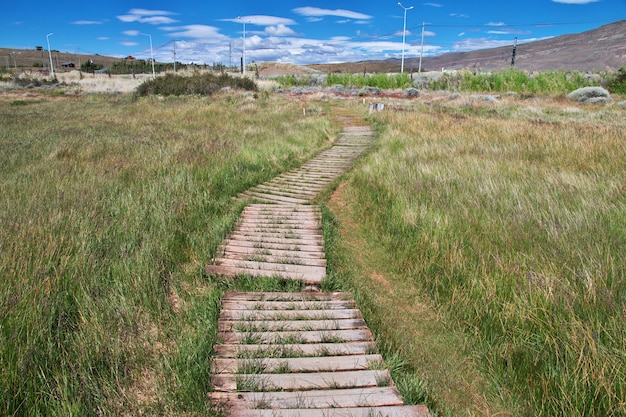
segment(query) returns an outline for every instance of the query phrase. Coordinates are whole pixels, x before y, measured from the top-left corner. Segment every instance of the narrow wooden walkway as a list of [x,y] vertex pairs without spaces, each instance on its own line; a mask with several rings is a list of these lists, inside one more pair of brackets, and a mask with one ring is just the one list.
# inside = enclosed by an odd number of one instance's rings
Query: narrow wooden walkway
[[429,413],[425,406],[405,406],[380,355],[376,351],[372,335],[349,293],[232,293],[224,295],[219,323],[219,338],[223,342],[215,347],[212,382],[215,391],[209,394],[211,400],[226,406],[230,416],[242,417],[265,416],[298,416],[302,417],[343,416],[357,417],[376,416],[424,416]]
[[300,206],[280,204],[251,204],[245,208],[234,230],[219,248],[211,264],[206,266],[207,273],[229,276],[245,274],[258,277],[278,277],[302,281],[306,284],[319,285],[326,276],[326,264],[321,226],[321,209],[317,206]]
[[321,153],[296,170],[283,174],[265,183],[254,187],[240,195],[241,198],[246,198],[265,203],[294,204],[308,204],[327,186],[350,167],[356,158],[366,151],[373,141],[373,133],[370,127],[346,127],[343,133],[332,148]]
[[[408,417],[429,415],[426,406],[405,406],[380,355],[376,351],[372,335],[350,293],[323,293],[315,291],[299,293],[227,293],[223,299],[219,323],[219,344],[215,346],[211,380],[214,391],[208,394],[210,400],[223,406],[230,417]],[[309,205],[320,192],[351,166],[355,159],[368,149],[373,140],[371,127],[346,127],[334,147],[322,153],[301,167],[242,193],[240,197],[263,203],[246,206],[234,230],[222,244],[206,269],[209,274],[230,276],[245,275],[299,280],[309,285],[319,286],[326,277],[326,265],[320,207]]]

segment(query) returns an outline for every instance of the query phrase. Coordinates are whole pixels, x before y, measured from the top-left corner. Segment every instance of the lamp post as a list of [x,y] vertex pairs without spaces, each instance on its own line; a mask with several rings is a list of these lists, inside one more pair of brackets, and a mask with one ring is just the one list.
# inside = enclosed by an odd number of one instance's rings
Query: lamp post
[[149,37],[150,45],[150,50],[152,67],[152,71],[153,79],[155,79],[156,78],[155,73],[154,61],[153,54],[152,42],[152,38],[150,34],[140,33],[142,35],[147,36]]
[[51,72],[51,76],[54,80],[55,77],[53,63],[51,54],[51,50],[50,46],[49,37],[54,34],[52,33],[50,33],[46,35],[48,50],[49,54],[50,66]]
[[[238,20],[242,21],[243,25],[243,47],[242,58],[243,74],[244,78],[246,75],[246,21],[245,21],[240,17],[238,17]],[[248,19],[247,23],[251,23]]]
[[402,55],[401,68],[401,73],[403,73],[404,67],[404,62],[405,46],[406,26],[406,21],[407,11],[413,9],[413,5],[407,8],[403,6],[399,1],[398,3],[399,6],[404,9],[404,16],[403,37]]

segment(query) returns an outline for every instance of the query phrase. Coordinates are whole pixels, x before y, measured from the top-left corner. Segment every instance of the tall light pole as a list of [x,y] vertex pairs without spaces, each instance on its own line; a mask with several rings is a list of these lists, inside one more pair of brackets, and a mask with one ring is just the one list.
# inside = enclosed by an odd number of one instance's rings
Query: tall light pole
[[407,8],[403,6],[399,1],[398,3],[399,6],[404,9],[404,16],[403,37],[402,55],[401,68],[401,73],[403,73],[404,67],[404,61],[405,47],[406,27],[406,21],[407,11],[413,9],[413,5]]
[[424,32],[425,22],[423,22],[422,26],[421,43],[420,58],[418,72],[421,73],[422,63],[422,59],[424,47]]
[[156,78],[155,73],[154,61],[153,54],[152,42],[152,38],[150,34],[140,33],[141,35],[148,36],[150,41],[150,50],[152,67],[152,71],[153,79],[155,79]]
[[[241,21],[242,21],[243,25],[243,47],[242,58],[243,74],[244,78],[246,74],[246,21],[245,21],[240,17],[237,18]],[[248,19],[247,23],[251,23]]]
[[55,76],[54,71],[53,63],[51,54],[51,50],[50,46],[49,37],[54,34],[52,33],[50,33],[46,35],[48,49],[49,55],[50,65],[51,73],[51,77],[54,79]]

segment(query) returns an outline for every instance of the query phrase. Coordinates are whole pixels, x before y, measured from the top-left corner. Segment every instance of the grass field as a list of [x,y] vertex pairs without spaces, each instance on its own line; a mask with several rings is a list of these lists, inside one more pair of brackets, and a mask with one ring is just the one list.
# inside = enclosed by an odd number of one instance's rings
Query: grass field
[[[511,100],[494,105],[468,101],[456,103],[426,99],[420,102],[388,104],[391,111],[375,114],[372,120],[380,132],[379,148],[368,156],[330,203],[344,229],[346,255],[335,260],[371,312],[371,320],[383,344],[394,346],[423,380],[430,401],[440,413],[454,415],[626,416],[626,208],[626,123],[620,108],[576,107],[563,101]],[[440,328],[440,322],[447,323],[449,333]]]
[[[423,95],[413,101],[387,100],[386,111],[369,116],[380,137],[374,151],[361,160],[323,209],[330,278],[323,289],[353,290],[406,402],[425,403],[438,415],[626,416],[626,277],[626,157],[624,112],[616,107],[588,107],[557,100],[506,98],[496,104],[468,97],[450,101],[442,95]],[[206,402],[209,369],[221,297],[225,290],[298,290],[301,285],[277,280],[221,279],[204,275],[202,271],[244,206],[232,198],[243,190],[300,164],[330,144],[341,130],[332,113],[367,114],[362,101],[310,102],[303,118],[299,101],[263,92],[225,94],[208,98],[133,98],[129,96],[63,96],[55,93],[0,96],[0,415],[220,415]]]
[[207,415],[208,367],[221,294],[226,285],[210,284],[201,272],[243,208],[232,196],[301,163],[326,146],[338,131],[325,116],[323,106],[310,105],[306,119],[301,116],[300,104],[275,96],[235,93],[214,98],[133,99],[129,96],[62,97],[55,94],[3,99],[0,103],[0,349],[0,415]]

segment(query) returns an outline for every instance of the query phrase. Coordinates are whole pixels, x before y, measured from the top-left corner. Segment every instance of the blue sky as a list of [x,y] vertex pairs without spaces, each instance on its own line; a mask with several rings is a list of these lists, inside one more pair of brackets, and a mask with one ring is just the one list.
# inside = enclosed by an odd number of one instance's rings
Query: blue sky
[[341,62],[401,57],[404,9],[413,6],[407,11],[405,57],[419,56],[423,21],[424,25],[424,57],[454,51],[465,51],[512,44],[516,36],[519,43],[588,30],[626,18],[626,0],[529,0],[521,2],[493,1],[435,0],[418,1],[402,0],[402,7],[394,0],[354,1],[346,0],[324,1],[298,0],[246,1],[132,1],[126,0],[53,2],[40,0],[1,0],[0,27],[0,47],[30,49],[38,45],[47,47],[47,33],[51,48],[61,51],[124,57],[130,55],[140,58],[150,58],[150,35],[155,59],[160,62],[173,62],[176,49],[176,60],[181,62],[237,64],[241,56],[245,21],[246,61],[274,61],[300,64]]

